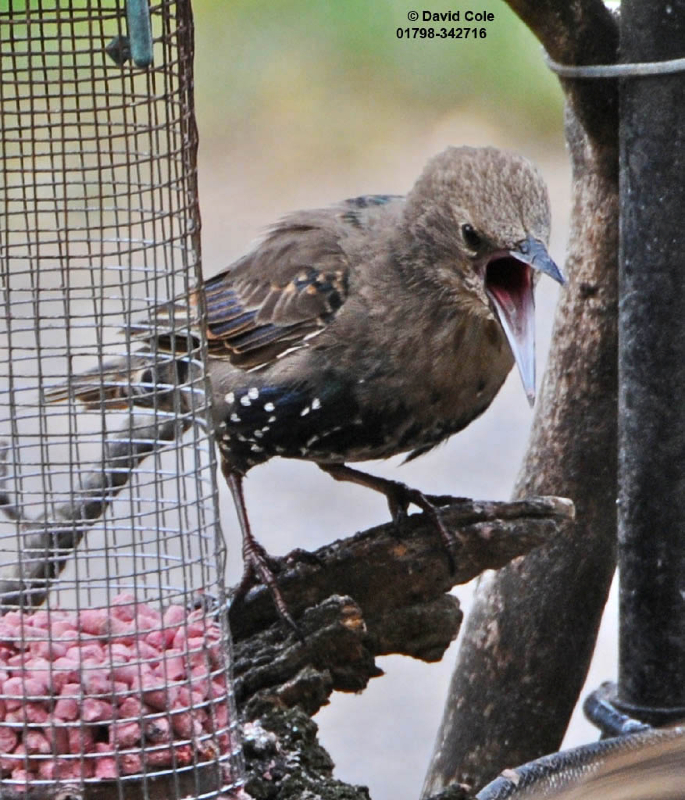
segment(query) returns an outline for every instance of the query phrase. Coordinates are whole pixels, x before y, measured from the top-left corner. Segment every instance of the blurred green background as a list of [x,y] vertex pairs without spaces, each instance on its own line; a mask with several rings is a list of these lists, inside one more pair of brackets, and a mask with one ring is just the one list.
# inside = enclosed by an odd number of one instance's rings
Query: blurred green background
[[[299,152],[304,161],[319,157],[372,159],[392,141],[447,115],[468,114],[517,131],[517,136],[548,140],[560,136],[562,99],[557,80],[543,64],[541,49],[534,37],[504,3],[494,0],[420,5],[413,0],[281,0],[273,4],[254,0],[194,0],[198,54],[196,66],[197,103],[203,120],[202,137],[209,147],[217,137],[224,147],[239,147],[257,130],[274,139],[293,139],[293,155],[297,157],[297,140],[312,139],[319,145]],[[396,28],[427,25],[406,20],[409,9],[454,10],[492,11],[496,19],[486,24],[486,39],[397,39]],[[438,23],[450,27],[468,23]]]

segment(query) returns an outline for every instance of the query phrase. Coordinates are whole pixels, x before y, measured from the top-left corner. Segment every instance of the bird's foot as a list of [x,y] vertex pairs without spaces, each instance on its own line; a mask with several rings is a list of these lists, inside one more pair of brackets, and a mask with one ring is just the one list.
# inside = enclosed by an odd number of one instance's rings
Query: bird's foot
[[222,459],[222,469],[235,503],[242,534],[242,550],[244,566],[243,576],[234,596],[241,597],[256,583],[261,583],[269,590],[279,617],[296,635],[304,643],[304,636],[291,615],[274,577],[273,566],[276,562],[266,551],[253,536],[247,515],[242,485],[242,475],[232,470],[226,461]]
[[439,498],[428,495],[401,482],[393,481],[387,481],[388,485],[383,492],[386,496],[391,515],[399,532],[406,521],[409,504],[413,504],[422,510],[429,518],[438,532],[448,555],[451,572],[456,570],[457,552],[461,544],[458,534],[447,528],[442,517],[440,504],[435,502]]
[[290,613],[287,605],[278,586],[274,573],[278,569],[276,560],[268,554],[265,549],[253,538],[249,547],[245,547],[243,551],[244,561],[244,571],[241,580],[236,589],[235,596],[242,597],[256,584],[260,584],[266,587],[270,593],[275,607],[279,617],[297,636],[300,640],[304,641],[303,634]]
[[344,465],[327,465],[319,464],[320,468],[337,480],[353,482],[375,490],[385,495],[393,521],[400,533],[406,520],[408,508],[412,503],[422,510],[429,518],[437,530],[447,553],[452,573],[456,570],[457,553],[462,541],[457,533],[452,531],[446,526],[442,517],[440,506],[452,499],[441,496],[428,495],[403,483],[371,475]]

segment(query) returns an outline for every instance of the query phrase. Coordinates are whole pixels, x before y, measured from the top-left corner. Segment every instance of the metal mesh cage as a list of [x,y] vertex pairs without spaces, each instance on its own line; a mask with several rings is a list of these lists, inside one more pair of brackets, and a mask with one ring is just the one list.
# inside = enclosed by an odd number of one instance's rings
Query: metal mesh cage
[[[148,12],[146,3],[134,4],[153,34],[152,66],[141,68],[139,28],[124,0],[10,0],[0,5],[0,115],[3,145],[0,154],[0,217],[3,323],[0,335],[0,595],[0,797],[57,792],[68,782],[74,794],[109,792],[128,796],[216,796],[237,783],[240,767],[229,673],[230,642],[223,585],[225,551],[218,522],[214,448],[208,428],[202,338],[192,291],[200,279],[199,220],[196,187],[196,138],[192,91],[193,30],[189,0],[161,0]],[[138,340],[159,313],[152,311],[170,299],[168,348],[141,346]],[[89,391],[79,399],[74,387],[85,373]],[[172,352],[178,340],[186,343],[182,360]]]

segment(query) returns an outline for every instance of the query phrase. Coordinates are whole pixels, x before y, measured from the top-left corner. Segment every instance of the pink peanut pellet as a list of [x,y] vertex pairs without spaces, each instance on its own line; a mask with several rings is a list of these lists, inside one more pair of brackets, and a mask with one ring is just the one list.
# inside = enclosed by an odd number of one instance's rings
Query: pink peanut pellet
[[70,752],[69,729],[63,724],[59,724],[53,720],[53,724],[46,725],[44,729],[45,734],[50,744],[52,752],[62,754]]
[[160,662],[155,671],[160,676],[165,677],[169,680],[178,680],[184,677],[186,673],[186,660],[181,650],[171,649],[166,651],[162,656]]
[[128,645],[117,642],[112,642],[105,645],[106,657],[107,662],[125,661],[129,661],[132,655],[130,648]]
[[174,732],[183,739],[190,739],[203,733],[202,727],[199,721],[195,718],[191,712],[171,713],[171,725]]
[[27,698],[38,698],[45,694],[44,687],[41,681],[38,681],[32,678],[12,677],[6,680],[2,686],[2,692],[5,705],[7,711],[13,711],[20,708]]
[[119,777],[116,759],[111,756],[104,756],[97,759],[95,765],[95,777],[101,779],[115,779]]
[[43,755],[51,753],[51,747],[50,743],[46,737],[42,732],[35,730],[29,730],[24,733],[23,739],[26,752],[31,755],[36,754],[43,754]]
[[10,754],[0,754],[0,767],[3,771],[10,772],[16,769],[24,768],[27,763],[26,752],[24,745],[20,742]]
[[[150,769],[191,764],[194,759],[213,758],[217,749],[223,753],[231,743],[225,733],[203,742],[214,728],[228,725],[228,708],[215,700],[213,713],[209,712],[206,699],[226,696],[224,675],[212,675],[210,668],[222,668],[221,629],[200,609],[190,612],[176,603],[162,612],[136,600],[131,592],[116,597],[111,608],[81,610],[78,615],[66,611],[41,609],[29,615],[12,611],[0,619],[0,773],[17,781],[13,788],[22,791],[29,788],[32,780],[80,780],[91,777],[111,779],[140,772],[144,762]],[[94,741],[104,734],[109,741]]]
[[106,701],[91,697],[86,697],[83,701],[80,714],[81,718],[86,722],[108,721],[114,719],[114,710],[112,704]]
[[110,727],[109,734],[109,743],[113,746],[121,748],[131,748],[140,742],[142,729],[139,722],[125,722],[127,723],[116,722]]
[[167,717],[157,717],[146,721],[144,727],[144,731],[146,740],[155,743],[168,743],[171,739],[171,726]]
[[4,725],[0,725],[0,753],[11,753],[18,744],[18,734],[15,728]]
[[53,712],[56,719],[66,721],[73,721],[79,718],[79,701],[74,697],[67,696],[63,697],[60,697],[55,704]]
[[123,592],[113,598],[109,610],[112,616],[127,621],[131,621],[135,618],[136,610],[139,604],[136,601],[135,594],[128,592]]
[[103,646],[98,642],[90,642],[71,646],[67,651],[66,657],[73,659],[82,666],[85,661],[92,659],[92,664],[97,665],[105,661],[105,652]]
[[82,673],[82,680],[84,692],[89,695],[111,695],[113,688],[113,681],[108,677],[107,673],[101,669],[85,669]]
[[11,777],[12,781],[17,781],[20,785],[12,788],[22,790],[27,788],[30,780],[30,775],[27,770],[21,768],[17,768],[12,770]]
[[122,774],[126,775],[129,774],[135,774],[141,772],[143,764],[141,754],[137,753],[122,753],[119,757],[119,764]]
[[94,737],[92,727],[83,725],[84,726],[71,726],[67,729],[68,733],[68,752],[75,754],[86,753],[91,752],[94,748]]
[[185,608],[179,604],[171,604],[165,611],[162,618],[162,623],[164,627],[175,627],[184,623],[188,616]]
[[40,641],[32,641],[29,646],[29,651],[31,655],[48,659],[52,659],[66,655],[68,647],[64,642],[54,641],[38,640]]
[[40,725],[45,724],[50,719],[50,715],[43,702],[35,702],[29,701],[24,703],[21,707],[13,711],[6,711],[4,717],[5,721],[19,723],[23,725],[27,724]]
[[151,768],[157,768],[168,767],[173,764],[173,754],[171,746],[159,749],[146,749],[144,756],[146,765]]
[[59,657],[54,661],[52,673],[52,683],[54,692],[59,693],[65,684],[70,684],[78,682],[80,673],[79,668],[79,662],[66,656]]
[[139,698],[134,696],[131,696],[124,699],[118,707],[118,718],[121,719],[131,718],[136,720],[145,715],[148,711]]
[[79,616],[79,626],[82,631],[94,635],[106,635],[109,631],[109,614],[107,609],[83,609]]

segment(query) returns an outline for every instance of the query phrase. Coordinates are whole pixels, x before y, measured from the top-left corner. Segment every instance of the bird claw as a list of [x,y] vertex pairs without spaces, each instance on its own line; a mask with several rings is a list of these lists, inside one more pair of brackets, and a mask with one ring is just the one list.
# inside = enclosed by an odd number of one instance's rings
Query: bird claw
[[238,515],[243,539],[242,550],[244,566],[243,576],[233,597],[243,597],[256,582],[265,586],[270,593],[279,617],[295,634],[300,641],[304,643],[304,636],[291,615],[274,576],[274,570],[278,571],[280,562],[272,558],[252,535],[247,515],[242,486],[242,476],[230,468],[226,461],[222,459],[222,470],[232,494]]
[[401,534],[408,517],[408,502],[399,502],[397,498],[391,494],[386,496],[391,517],[398,535]]
[[301,642],[305,641],[304,635],[290,613],[277,583],[274,573],[279,571],[280,561],[272,557],[257,543],[253,541],[253,545],[245,555],[243,575],[235,591],[234,599],[244,597],[251,588],[256,585],[265,586],[270,593],[278,615],[283,622],[289,627]]
[[399,533],[408,519],[408,509],[410,504],[414,504],[428,516],[436,528],[446,549],[450,565],[450,572],[456,571],[456,555],[461,543],[457,534],[448,529],[443,520],[440,506],[445,504],[443,496],[427,495],[400,482],[388,481],[385,493],[392,518]]
[[409,504],[415,504],[429,517],[438,531],[448,556],[451,573],[456,571],[457,553],[461,542],[459,534],[449,530],[442,519],[440,506],[450,502],[451,498],[427,495],[400,482],[378,477],[350,467],[344,464],[318,464],[320,468],[337,480],[351,482],[368,487],[383,494],[386,498],[393,521],[399,533],[406,520]]

